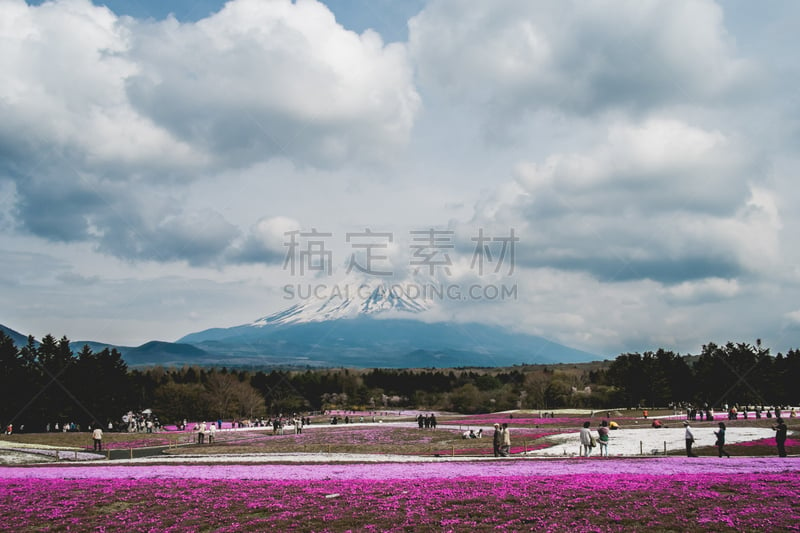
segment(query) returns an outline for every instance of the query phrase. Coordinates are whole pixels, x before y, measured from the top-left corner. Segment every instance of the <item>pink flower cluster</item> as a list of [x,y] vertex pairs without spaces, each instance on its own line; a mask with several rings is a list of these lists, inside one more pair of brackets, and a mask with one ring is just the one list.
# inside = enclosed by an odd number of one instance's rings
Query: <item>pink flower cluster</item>
[[259,480],[305,481],[316,480],[394,480],[459,479],[465,477],[480,477],[489,474],[495,477],[515,477],[595,475],[642,475],[657,476],[729,474],[800,474],[800,457],[740,457],[724,461],[712,456],[697,458],[663,457],[540,459],[518,458],[496,461],[451,461],[444,459],[436,461],[335,464],[231,464],[208,466],[185,464],[138,465],[108,463],[2,467],[0,471],[0,480],[37,479],[156,479]]
[[[772,438],[767,438],[751,441],[738,443],[734,446],[742,446],[746,447],[751,446],[770,446],[774,447],[776,445],[776,441],[774,437]],[[785,445],[787,449],[800,446],[800,440],[790,438],[786,438]]]
[[[591,472],[601,461],[571,461],[584,466],[584,471],[556,474],[497,474],[504,462],[483,463],[483,473],[462,472],[462,464],[448,463],[454,475],[446,477],[350,478],[274,479],[230,478],[221,468],[195,467],[193,472],[212,471],[212,476],[72,478],[69,468],[58,478],[0,479],[0,520],[9,531],[55,530],[102,531],[258,531],[262,530],[359,531],[600,531],[640,530],[795,531],[800,520],[800,511],[793,506],[800,496],[796,461],[789,472],[720,473],[699,471],[673,474]],[[344,465],[326,465],[322,470],[330,473]],[[630,461],[642,467],[654,461]],[[510,463],[531,464],[530,460]],[[283,466],[267,465],[266,470]],[[550,462],[538,460],[540,467]],[[558,461],[560,468],[569,463]]]

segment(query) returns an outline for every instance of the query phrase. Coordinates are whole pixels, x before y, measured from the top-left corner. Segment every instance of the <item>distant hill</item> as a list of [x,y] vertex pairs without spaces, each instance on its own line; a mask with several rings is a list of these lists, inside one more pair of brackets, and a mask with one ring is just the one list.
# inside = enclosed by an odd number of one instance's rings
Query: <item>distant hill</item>
[[[192,345],[159,341],[151,341],[137,347],[119,346],[107,343],[92,341],[77,340],[69,342],[72,350],[76,355],[86,344],[94,353],[99,352],[106,348],[116,348],[122,355],[125,362],[130,366],[151,366],[155,365],[172,366],[181,366],[185,364],[210,365],[215,365],[219,363],[217,356],[210,354],[202,349]],[[12,339],[17,348],[27,345],[27,336],[20,333],[6,326],[0,324],[0,331]]]
[[133,365],[158,364],[166,365],[198,363],[209,357],[208,353],[201,349],[188,344],[173,343],[158,341],[151,341],[138,347],[126,350],[124,356],[125,360]]
[[90,341],[76,341],[71,344],[73,351],[77,352],[81,350],[84,345],[88,345],[93,352],[99,352],[106,348],[116,348],[122,355],[124,361],[130,366],[151,366],[155,365],[172,366],[181,366],[185,364],[195,364],[206,365],[212,363],[214,359],[209,353],[197,347],[188,344],[174,343],[159,341],[150,341],[137,347],[118,346]]
[[70,344],[73,352],[78,353],[83,349],[84,345],[88,345],[91,350],[96,353],[101,351],[106,348],[115,348],[122,353],[123,350],[128,348],[105,343],[94,341],[88,341],[80,340],[78,341],[71,341]]
[[17,347],[20,348],[23,346],[27,345],[28,340],[26,335],[24,335],[12,329],[0,324],[0,329],[4,334],[12,339]]

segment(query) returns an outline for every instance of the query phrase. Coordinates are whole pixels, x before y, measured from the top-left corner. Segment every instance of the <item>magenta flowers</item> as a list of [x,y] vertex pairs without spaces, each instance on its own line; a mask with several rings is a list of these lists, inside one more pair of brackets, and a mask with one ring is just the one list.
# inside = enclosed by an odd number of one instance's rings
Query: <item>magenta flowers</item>
[[[190,477],[188,469],[179,477],[73,478],[72,474],[89,468],[63,470],[66,479],[22,478],[0,480],[0,517],[8,530],[184,531],[301,530],[308,531],[406,531],[411,530],[470,531],[617,531],[627,529],[690,530],[709,527],[717,531],[796,529],[800,514],[792,505],[800,495],[796,461],[792,461],[793,471],[768,473],[689,473],[671,474],[593,473],[603,461],[512,461],[508,463],[564,467],[568,464],[584,465],[584,473],[568,467],[569,475],[494,475],[500,463],[482,463],[483,475],[453,472],[451,477],[376,479],[320,479],[320,473],[309,479],[231,479],[225,467],[191,467],[200,477]],[[330,475],[344,465],[315,465]],[[280,472],[297,467],[250,466],[251,471],[277,468]],[[661,461],[644,459],[630,462],[642,467]],[[464,464],[446,464],[452,471],[460,471]],[[375,472],[385,465],[374,465]]]

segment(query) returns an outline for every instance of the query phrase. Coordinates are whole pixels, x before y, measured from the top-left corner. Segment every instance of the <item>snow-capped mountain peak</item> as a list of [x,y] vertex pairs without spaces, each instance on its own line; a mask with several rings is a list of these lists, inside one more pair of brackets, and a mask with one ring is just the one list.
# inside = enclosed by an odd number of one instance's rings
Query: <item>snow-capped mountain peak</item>
[[300,301],[290,307],[254,321],[250,326],[259,327],[269,325],[292,324],[308,322],[316,322],[369,315],[398,315],[408,313],[422,313],[429,309],[429,302],[413,296],[417,293],[411,284],[403,283],[389,283],[380,281],[374,282],[345,283],[329,286],[308,287],[298,286],[287,292],[287,296]]

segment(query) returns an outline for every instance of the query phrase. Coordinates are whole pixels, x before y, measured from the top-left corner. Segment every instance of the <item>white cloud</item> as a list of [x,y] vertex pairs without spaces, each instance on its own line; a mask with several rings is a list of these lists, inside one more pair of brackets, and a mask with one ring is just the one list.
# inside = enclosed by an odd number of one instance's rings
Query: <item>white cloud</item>
[[353,158],[382,159],[405,144],[420,104],[403,44],[384,45],[378,34],[368,31],[360,35],[343,29],[325,6],[313,0],[294,2],[287,0],[239,0],[227,4],[221,11],[194,24],[180,24],[172,18],[154,25],[147,22],[131,25],[131,56],[137,60],[138,72],[127,79],[127,91],[135,108],[187,143],[209,151],[233,164],[276,157],[323,165],[338,165]]
[[242,242],[232,243],[232,248],[227,252],[233,260],[238,262],[275,263],[283,260],[287,253],[288,232],[300,231],[301,227],[299,222],[288,217],[282,216],[262,218],[252,227]]
[[300,225],[296,220],[281,216],[262,219],[258,221],[252,231],[254,236],[267,247],[276,250],[282,250],[287,237],[287,232],[297,231]]
[[14,183],[15,206],[2,205],[5,219],[14,211],[21,229],[48,239],[64,241],[95,240],[104,251],[124,257],[172,260],[213,261],[237,232],[212,205],[186,209],[180,201],[183,194],[169,190],[218,172],[228,172],[278,158],[288,159],[298,166],[325,167],[396,158],[408,139],[419,105],[404,44],[384,45],[377,33],[368,31],[359,35],[338,25],[328,8],[313,0],[232,1],[217,13],[195,23],[181,23],[170,17],[161,22],[118,17],[107,8],[95,6],[87,0],[62,0],[31,7],[21,0],[0,3],[0,37],[3,49],[0,65],[0,151],[10,156],[0,162],[0,175]]
[[520,262],[528,265],[585,270],[605,280],[647,278],[676,281],[713,277],[729,278],[748,270],[759,269],[779,254],[778,234],[781,227],[778,208],[767,188],[752,184],[760,178],[751,172],[759,167],[750,150],[741,148],[740,143],[715,130],[707,130],[673,119],[651,118],[642,122],[616,121],[609,126],[606,138],[584,151],[550,154],[543,163],[521,162],[517,168],[518,191],[504,185],[494,197],[478,205],[477,221],[494,221],[501,212],[504,219],[520,228],[527,238],[521,244]]
[[500,113],[505,121],[521,111],[555,108],[570,112],[592,112],[611,108],[642,109],[678,103],[705,101],[727,95],[749,83],[747,77],[755,71],[752,63],[736,56],[736,50],[724,27],[722,9],[710,0],[678,3],[666,1],[608,1],[594,2],[564,1],[555,3],[500,1],[466,5],[458,0],[434,0],[410,22],[410,47],[418,66],[419,76],[425,88],[489,106],[489,113]]
[[[238,158],[238,164],[279,156],[324,164],[339,164],[350,157],[383,158],[407,141],[419,104],[403,44],[384,45],[378,35],[370,31],[359,35],[341,28],[326,7],[313,0],[299,2],[238,0],[227,4],[222,11],[195,23],[140,21],[118,17],[106,8],[94,6],[87,0],[66,0],[30,7],[20,0],[1,4],[3,53],[0,63],[0,101],[5,119],[0,134],[21,149],[78,151],[61,155],[73,160],[94,164],[167,163],[193,168],[221,159]],[[342,134],[344,124],[350,133]]]
[[[641,123],[623,121],[613,122],[608,128],[606,140],[585,152],[551,154],[542,165],[523,162],[518,167],[519,181],[533,197],[552,188],[561,191],[571,205],[587,212],[611,211],[619,214],[620,208],[645,210],[708,209],[732,212],[748,188],[741,178],[742,168],[747,162],[734,144],[719,131],[706,131],[674,119],[650,118]],[[580,197],[591,192],[593,197]]]
[[799,309],[786,313],[785,317],[786,316],[791,322],[798,324],[800,324],[800,309]]
[[125,81],[139,70],[136,62],[127,56],[131,33],[110,10],[83,0],[71,0],[28,7],[24,1],[7,1],[0,5],[0,32],[4,52],[0,60],[0,106],[4,119],[0,127],[0,141],[15,151],[31,153],[40,164],[52,158],[79,166],[85,164],[95,167],[111,164],[145,164],[163,168],[165,163],[175,161],[185,164],[204,161],[202,155],[131,109],[125,94]]
[[665,291],[668,296],[679,302],[706,301],[709,299],[725,299],[730,298],[739,294],[741,289],[738,280],[733,279],[711,278],[695,281],[685,281],[673,286],[666,287]]

